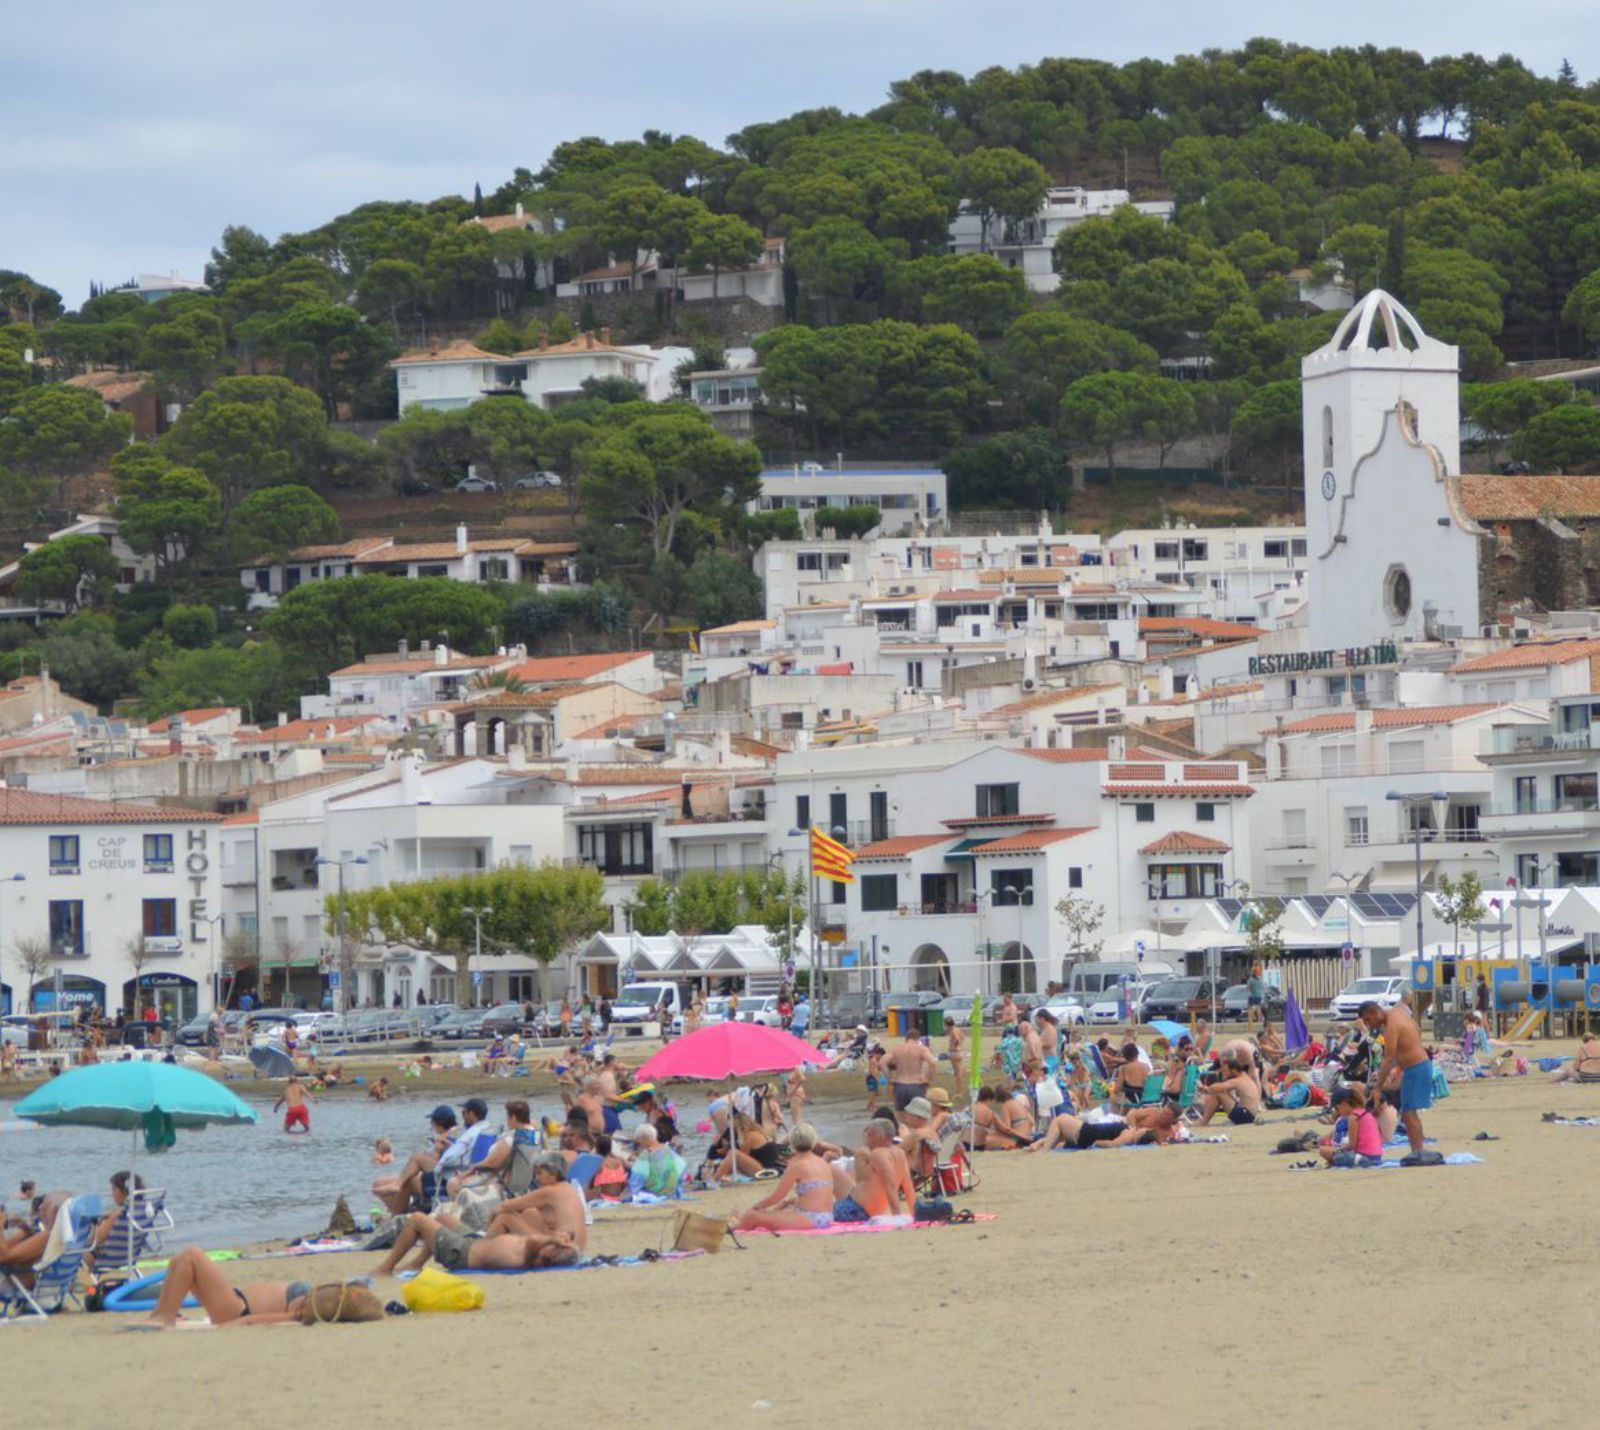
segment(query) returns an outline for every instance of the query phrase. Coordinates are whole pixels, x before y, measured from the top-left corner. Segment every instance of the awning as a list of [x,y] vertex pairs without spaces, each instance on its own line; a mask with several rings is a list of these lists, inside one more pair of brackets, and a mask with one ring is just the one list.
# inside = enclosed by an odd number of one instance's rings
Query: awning
[[977,847],[993,841],[994,836],[963,838],[944,853],[945,860],[965,860],[971,862],[975,862],[972,850]]

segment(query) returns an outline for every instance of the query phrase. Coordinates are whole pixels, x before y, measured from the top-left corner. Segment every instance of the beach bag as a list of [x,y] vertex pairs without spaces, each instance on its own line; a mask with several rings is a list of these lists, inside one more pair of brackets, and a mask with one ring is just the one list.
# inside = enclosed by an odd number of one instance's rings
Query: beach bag
[[918,1199],[915,1203],[913,1220],[918,1223],[929,1222],[937,1223],[948,1222],[953,1218],[954,1210],[950,1202],[938,1197],[930,1199]]
[[473,1232],[485,1232],[505,1197],[504,1187],[497,1181],[463,1187],[458,1193],[455,1199],[459,1219],[463,1228]]
[[418,1313],[436,1313],[459,1312],[480,1309],[485,1305],[485,1294],[481,1285],[467,1278],[451,1274],[432,1266],[426,1266],[402,1290],[402,1299],[409,1310]]
[[1448,1078],[1443,1068],[1436,1061],[1432,1066],[1433,1097],[1436,1101],[1450,1097],[1450,1088]]
[[681,1210],[675,1218],[671,1251],[703,1251],[714,1253],[721,1251],[724,1238],[732,1240],[738,1245],[726,1223],[720,1220]]
[[305,1298],[299,1314],[301,1322],[306,1325],[365,1322],[382,1320],[385,1314],[383,1304],[369,1287],[357,1284],[336,1282],[317,1285]]

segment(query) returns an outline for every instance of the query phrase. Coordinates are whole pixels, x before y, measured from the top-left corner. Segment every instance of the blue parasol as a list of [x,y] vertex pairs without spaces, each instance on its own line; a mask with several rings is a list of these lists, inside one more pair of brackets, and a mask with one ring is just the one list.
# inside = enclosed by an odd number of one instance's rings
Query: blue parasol
[[1301,1051],[1310,1044],[1310,1036],[1302,1013],[1292,988],[1287,993],[1284,1017],[1285,1045],[1288,1052],[1293,1053]]

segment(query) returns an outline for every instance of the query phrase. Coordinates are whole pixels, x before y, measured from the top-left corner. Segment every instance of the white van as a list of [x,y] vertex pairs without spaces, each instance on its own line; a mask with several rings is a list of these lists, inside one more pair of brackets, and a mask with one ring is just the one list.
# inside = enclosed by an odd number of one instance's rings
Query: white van
[[638,1024],[656,1019],[655,1010],[666,1002],[666,1024],[670,1027],[675,1016],[683,1012],[687,1004],[679,984],[667,981],[634,983],[624,987],[612,1002],[612,1024]]
[[1065,992],[1083,998],[1085,1006],[1092,1004],[1104,993],[1115,993],[1123,980],[1149,985],[1181,975],[1169,962],[1146,959],[1138,962],[1124,961],[1096,961],[1081,963],[1072,968]]

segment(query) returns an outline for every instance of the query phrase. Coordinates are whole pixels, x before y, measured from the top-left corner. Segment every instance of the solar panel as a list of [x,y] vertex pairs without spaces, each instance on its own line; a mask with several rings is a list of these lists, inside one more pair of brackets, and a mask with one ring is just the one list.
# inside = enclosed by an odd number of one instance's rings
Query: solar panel
[[1299,902],[1309,909],[1319,919],[1324,916],[1335,901],[1333,897],[1324,895],[1304,895],[1299,897]]
[[1365,917],[1371,919],[1383,918],[1389,916],[1384,909],[1377,896],[1364,892],[1356,892],[1350,895],[1352,906]]
[[1233,898],[1219,898],[1214,901],[1219,910],[1223,912],[1230,920],[1236,920],[1244,907],[1243,901]]

